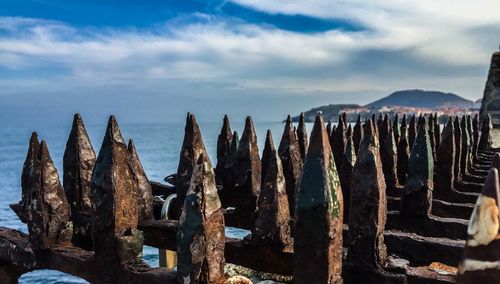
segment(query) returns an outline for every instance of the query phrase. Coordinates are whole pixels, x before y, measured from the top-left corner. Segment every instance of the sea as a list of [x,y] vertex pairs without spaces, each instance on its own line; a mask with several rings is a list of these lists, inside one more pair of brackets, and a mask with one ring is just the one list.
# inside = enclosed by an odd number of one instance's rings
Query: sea
[[[72,124],[72,120],[61,122],[45,122],[41,121],[0,123],[0,189],[1,193],[0,204],[0,226],[16,229],[27,233],[27,226],[21,222],[8,205],[19,202],[21,194],[20,180],[22,167],[27,153],[29,139],[32,131],[37,131],[39,138],[47,142],[51,156],[58,170],[62,183],[62,165],[65,146]],[[120,123],[120,117],[117,118],[123,136],[126,140],[133,139],[146,173],[151,181],[161,181],[168,175],[176,172],[179,160],[179,156],[184,134],[184,123],[140,123],[128,122]],[[49,270],[38,270],[23,275],[20,279],[19,283],[89,283],[85,280],[61,272]],[[205,145],[213,165],[216,165],[216,150],[217,138],[222,125],[222,118],[220,122],[208,122],[198,121]],[[262,153],[267,129],[271,129],[276,147],[278,146],[282,135],[284,124],[280,122],[254,122],[257,134],[259,149]],[[107,121],[105,120],[99,123],[84,123],[97,156],[105,132]],[[153,267],[159,267],[158,254],[158,249],[144,246],[143,259]],[[226,228],[226,235],[241,238],[248,234],[248,231],[231,228]],[[231,121],[232,131],[238,131],[240,138],[244,127],[244,121]],[[313,126],[309,124],[309,129]]]
[[[37,121],[32,123],[26,122],[18,122],[0,123],[0,188],[2,192],[0,200],[0,226],[7,227],[27,232],[27,227],[18,218],[9,207],[9,204],[16,203],[20,200],[21,193],[20,182],[21,171],[28,147],[28,142],[32,131],[37,131],[40,139],[46,140],[51,155],[62,179],[62,163],[65,146],[70,131],[72,120],[61,122],[49,122]],[[184,134],[184,125],[177,123],[136,123],[128,121],[122,124],[117,117],[123,137],[127,140],[133,138],[143,166],[150,180],[155,181],[162,181],[165,176],[176,172],[179,156]],[[38,270],[23,275],[20,279],[20,283],[89,283],[84,280],[61,272],[49,270]],[[208,122],[198,121],[202,133],[203,139],[213,165],[216,165],[216,147],[217,139],[223,120],[219,122]],[[284,126],[282,122],[255,122],[259,148],[262,154],[265,135],[268,128],[272,131],[275,145],[278,146],[281,138]],[[86,123],[86,128],[97,155],[105,132],[107,120],[99,123]],[[158,267],[158,249],[144,246],[143,259],[153,267]],[[231,228],[226,228],[226,235],[241,238],[248,234],[248,231]],[[244,121],[231,121],[231,127],[241,135],[244,125]],[[494,136],[495,146],[500,146],[500,130],[494,130]],[[307,129],[311,130],[312,124],[307,123]]]

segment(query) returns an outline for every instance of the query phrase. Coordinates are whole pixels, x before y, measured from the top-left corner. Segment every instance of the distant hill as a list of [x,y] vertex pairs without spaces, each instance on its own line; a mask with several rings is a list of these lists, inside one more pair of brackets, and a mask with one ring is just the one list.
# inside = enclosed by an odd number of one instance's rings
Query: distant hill
[[[354,104],[333,104],[317,107],[304,112],[306,122],[313,122],[316,114],[321,111],[325,121],[336,121],[340,112],[348,109],[357,110],[349,115],[347,120],[351,121],[357,117],[357,113],[365,112],[369,114],[373,113],[377,113],[380,108],[386,106],[396,106],[418,108],[429,108],[433,109],[450,107],[471,108],[474,106],[474,102],[463,98],[453,93],[446,93],[438,91],[428,91],[415,89],[413,90],[403,90],[394,92],[388,96],[375,101],[365,106],[361,106]],[[299,116],[294,116],[291,121],[297,122],[299,120]]]
[[438,91],[427,91],[415,89],[416,90],[407,90],[397,91],[384,98],[375,101],[365,106],[371,108],[379,108],[385,106],[399,106],[425,108],[433,108],[457,106],[461,107],[466,106],[471,106],[473,102],[452,93],[446,93]]

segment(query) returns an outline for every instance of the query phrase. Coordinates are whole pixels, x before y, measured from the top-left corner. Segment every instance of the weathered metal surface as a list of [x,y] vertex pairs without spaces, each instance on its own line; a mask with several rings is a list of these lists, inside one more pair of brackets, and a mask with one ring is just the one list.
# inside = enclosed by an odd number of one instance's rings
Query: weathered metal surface
[[252,242],[259,245],[266,244],[282,249],[287,248],[291,246],[291,238],[289,200],[287,195],[282,163],[273,143],[271,132],[268,129],[265,145],[262,164],[263,174],[262,186],[258,201],[258,207],[255,224],[252,230]]
[[407,169],[410,150],[409,147],[408,137],[407,133],[406,114],[404,114],[402,120],[400,130],[400,135],[399,142],[397,146],[397,175],[399,183],[402,185],[406,184]]
[[350,197],[350,189],[352,177],[353,170],[356,160],[356,154],[354,150],[352,135],[347,135],[347,143],[346,148],[341,165],[338,171],[340,180],[344,203],[343,215],[346,218],[343,218],[343,222],[346,223],[348,222],[349,213]]
[[221,283],[225,280],[224,271],[225,260],[224,257],[224,243],[225,239],[224,230],[224,219],[223,212],[216,188],[214,171],[208,158],[205,154],[201,154],[195,166],[180,218],[177,234],[177,253],[178,257],[177,270],[177,278],[180,283]]
[[433,178],[434,164],[431,149],[428,131],[428,126],[425,117],[422,117],[420,126],[417,137],[408,162],[408,173],[406,182],[402,196],[402,200],[401,214],[408,217],[419,217],[426,216],[430,213],[433,184]]
[[[239,139],[239,135],[237,131],[234,131],[232,137],[233,137],[229,150],[225,166],[225,174],[224,172],[225,177],[230,176],[231,172],[230,172],[236,161],[236,157],[240,140]],[[224,181],[224,186],[230,187],[230,182],[225,178]]]
[[[382,163],[382,167],[385,179],[387,191],[391,195],[395,196],[399,196],[399,187],[398,189],[399,184],[397,176],[397,152],[396,143],[394,137],[394,133],[392,128],[387,122],[387,135],[380,147],[380,155]],[[386,124],[385,122],[382,124]]]
[[498,264],[500,257],[500,244],[499,219],[500,193],[498,173],[497,168],[492,168],[485,183],[482,193],[478,199],[474,210],[472,214],[467,232],[468,236],[462,260],[459,266],[457,283],[496,283],[500,282],[500,268]]
[[294,283],[341,283],[342,257],[342,218],[343,202],[340,184],[329,142],[329,138],[325,130],[322,117],[317,115],[311,135],[311,139],[297,196],[295,219],[294,244]]
[[354,126],[353,131],[353,137],[354,148],[357,155],[358,152],[359,146],[361,139],[362,141],[364,130],[363,132],[364,128],[361,121],[361,117],[359,114],[358,117]]
[[399,115],[396,113],[393,120],[392,128],[394,132],[394,137],[396,145],[399,143],[400,133],[400,128]]
[[461,176],[464,177],[468,175],[469,175],[468,167],[469,165],[469,157],[470,159],[469,151],[470,153],[469,144],[469,134],[468,134],[466,117],[465,115],[461,117],[460,127],[462,136],[461,139],[461,153],[460,166]]
[[229,120],[227,115],[224,114],[223,125],[217,139],[217,162],[215,170],[216,180],[216,185],[224,185],[224,176],[226,164],[228,157],[230,149],[233,136]]
[[454,171],[454,180],[456,184],[462,179],[461,170],[461,163],[462,141],[462,133],[460,125],[458,116],[455,116],[454,123],[454,130],[455,150]]
[[441,143],[438,149],[437,154],[436,169],[436,173],[434,177],[434,192],[448,192],[454,190],[454,168],[455,152],[454,131],[454,127],[453,122],[451,116],[443,130],[442,135]]
[[[224,207],[236,207],[233,213],[226,216],[226,223],[233,226],[250,230],[253,226],[254,216],[256,211],[256,207],[261,185],[261,164],[254,126],[251,117],[247,117],[244,130],[234,158],[234,162],[230,161],[230,167],[226,167],[225,183],[222,196],[222,200]],[[231,153],[234,147],[231,147]],[[232,157],[230,152],[230,160]]]
[[457,266],[460,260],[462,254],[465,241],[461,240],[454,240],[447,238],[424,237],[417,234],[391,230],[386,230],[384,233],[384,240],[387,245],[387,249],[389,254],[397,255],[410,261],[411,265],[427,265],[432,262],[440,262],[446,264],[446,265]]
[[304,113],[302,112],[300,116],[299,122],[297,130],[297,137],[302,161],[304,161],[307,153],[308,145],[308,138],[307,131],[305,123]]
[[[288,116],[279,146],[278,151],[279,157],[281,160],[283,173],[286,183],[286,192],[288,199],[290,215],[294,216],[295,202],[295,194],[302,171],[303,161],[300,155],[300,148],[296,136],[294,135],[292,122],[290,116]],[[261,172],[263,177],[269,173]]]
[[40,145],[37,133],[33,132],[30,139],[29,144],[27,155],[23,166],[21,178],[21,185],[22,191],[21,200],[19,203],[21,207],[20,211],[16,213],[23,222],[26,222],[25,217],[29,208],[31,204],[32,195],[32,191],[35,190],[39,191],[41,174],[40,169],[40,162],[38,157]]
[[436,161],[436,145],[434,133],[434,118],[432,114],[429,115],[428,123],[428,127],[429,137],[431,149],[431,153],[434,161]]
[[481,133],[479,142],[478,147],[478,151],[482,151],[483,152],[489,150],[492,146],[492,135],[491,131],[493,127],[492,125],[491,116],[487,113],[482,120],[481,125]]
[[259,153],[256,134],[253,122],[251,117],[247,117],[245,123],[245,127],[237,150],[235,164],[233,168],[234,177],[233,175],[234,186],[238,186],[247,185],[254,198],[257,198],[259,194],[261,181],[261,169]]
[[408,128],[408,133],[409,149],[411,153],[417,134],[417,127],[415,114],[413,114],[410,120],[410,122]]
[[138,182],[137,195],[137,206],[139,221],[145,220],[149,220],[153,219],[153,201],[152,188],[149,179],[148,179],[140,161],[135,145],[132,139],[130,139],[128,145],[128,149],[133,170],[133,173]]
[[115,117],[111,116],[109,120],[105,135],[97,158],[92,178],[92,203],[94,211],[94,219],[92,231],[96,256],[102,259],[106,259],[113,263],[130,264],[140,263],[140,256],[142,252],[142,244],[143,240],[142,233],[136,229],[138,222],[137,200],[138,184],[128,150],[117,123]]
[[473,151],[474,139],[472,125],[472,119],[470,115],[467,115],[466,120],[466,126],[468,137],[468,144],[467,163],[467,167],[469,174],[472,174],[473,162]]
[[404,284],[403,278],[385,272],[383,268],[387,258],[387,254],[383,235],[386,219],[386,210],[385,181],[383,175],[378,143],[378,138],[371,123],[368,123],[368,127],[360,146],[356,162],[354,166],[351,187],[350,207],[348,239],[348,252],[346,260],[346,271],[345,276],[350,282],[355,283],[361,281],[371,281],[375,283],[379,282],[381,278],[391,279],[396,283],[400,282]]
[[71,211],[63,188],[60,183],[59,176],[49,153],[46,142],[42,141],[38,150],[37,161],[33,170],[39,175],[40,180],[34,184],[29,191],[31,195],[27,212],[27,218],[28,230],[30,234],[30,242],[34,249],[46,249],[57,244],[70,243],[73,232],[73,226],[71,220]]
[[473,119],[472,123],[473,131],[473,137],[474,141],[472,151],[473,158],[473,162],[477,162],[478,156],[478,148],[480,136],[479,129],[479,121],[478,114],[476,114]]
[[176,180],[176,189],[177,195],[176,202],[178,210],[176,216],[180,216],[180,209],[184,201],[185,196],[188,189],[194,167],[198,159],[201,154],[207,154],[199,127],[193,114],[189,113],[187,115],[185,129],[184,138],[180,154],[179,164],[178,164]]
[[92,213],[91,202],[91,178],[95,163],[96,157],[81,116],[77,112],[74,116],[71,132],[66,144],[63,161],[63,183],[65,192],[72,211],[73,231],[73,242],[78,245],[89,248],[92,244],[91,235],[91,217]]
[[80,277],[92,283],[132,283],[136,284],[145,283],[157,283],[172,284],[176,283],[175,273],[163,268],[150,269],[144,266],[140,271],[132,267],[124,266],[109,262],[99,258],[92,252],[66,245],[58,245],[46,250],[35,253],[30,247],[27,235],[16,230],[5,228],[0,228],[0,257],[3,261],[20,267],[26,271],[38,269],[51,269],[60,271]]
[[335,164],[337,168],[340,168],[345,150],[346,144],[346,129],[345,124],[341,115],[340,114],[339,119],[339,120],[336,131],[335,132],[332,137],[332,140],[331,147],[334,157]]
[[378,126],[379,128],[379,145],[381,145],[382,146],[384,144],[387,137],[389,133],[390,124],[389,119],[387,114],[385,114],[383,118],[383,119]]
[[71,206],[72,210],[76,210],[91,211],[91,178],[96,158],[95,153],[80,115],[75,113],[71,131],[67,142],[63,160],[63,165],[64,171],[63,175],[64,181],[64,188],[69,202]]
[[436,151],[438,150],[441,142],[441,131],[439,123],[439,121],[437,113],[435,113],[433,123],[434,121],[434,131],[435,139],[434,139],[436,143],[435,145],[436,147]]
[[[330,120],[327,123],[326,127],[326,131],[329,137],[332,136],[333,138],[332,133],[332,124]],[[340,121],[339,119],[339,124],[340,122]],[[340,118],[340,116],[338,117]]]

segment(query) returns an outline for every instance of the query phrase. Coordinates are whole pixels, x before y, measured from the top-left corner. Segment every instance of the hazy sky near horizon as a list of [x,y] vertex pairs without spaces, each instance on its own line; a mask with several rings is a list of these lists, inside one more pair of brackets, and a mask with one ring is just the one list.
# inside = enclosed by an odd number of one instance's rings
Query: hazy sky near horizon
[[343,1],[327,0],[214,0],[210,1],[188,0],[113,1],[91,0],[0,0],[0,120],[70,120],[73,112],[81,112],[87,120],[101,120],[113,112],[122,120],[137,121],[183,121],[185,112],[194,112],[200,119],[218,121],[225,112],[237,120],[251,113],[256,121],[280,120],[288,113],[296,113],[319,105],[333,103],[354,103],[365,104],[400,89],[430,89],[456,93],[468,99],[479,99],[482,95],[492,51],[498,50],[500,39],[500,0],[409,0],[405,1],[385,0],[374,1],[358,0]]

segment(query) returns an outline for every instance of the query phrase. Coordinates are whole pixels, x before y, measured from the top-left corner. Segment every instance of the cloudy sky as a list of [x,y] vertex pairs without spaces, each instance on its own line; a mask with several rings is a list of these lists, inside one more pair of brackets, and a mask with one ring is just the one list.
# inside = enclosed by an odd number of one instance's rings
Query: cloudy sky
[[271,121],[281,119],[288,113],[296,113],[319,105],[333,103],[366,103],[400,89],[431,89],[453,92],[470,99],[481,98],[491,55],[500,42],[500,0],[380,0],[376,1],[356,0],[343,1],[327,0],[230,0],[226,1],[170,0],[133,1],[129,0],[1,0],[0,5],[0,119],[13,118],[33,119],[66,118],[77,111],[99,119],[113,113],[133,121],[183,120],[185,112],[191,111],[207,120],[219,120],[223,112],[239,118],[252,113],[256,121]]

